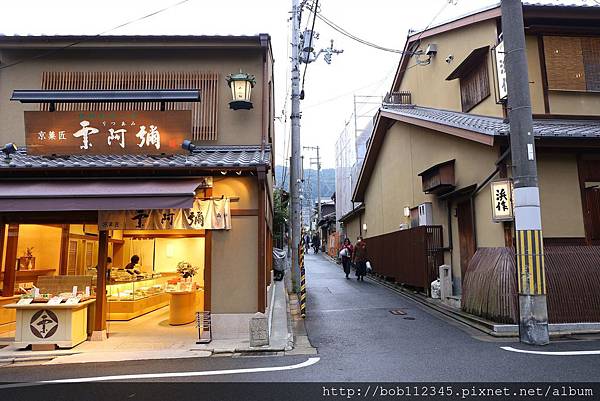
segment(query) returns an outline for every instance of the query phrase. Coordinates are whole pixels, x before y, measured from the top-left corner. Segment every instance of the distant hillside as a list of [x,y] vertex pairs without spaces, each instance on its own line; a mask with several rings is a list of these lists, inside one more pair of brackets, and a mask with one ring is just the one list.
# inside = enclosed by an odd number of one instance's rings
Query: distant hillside
[[[321,197],[324,198],[330,198],[335,191],[335,169],[322,169],[320,175]],[[317,169],[304,169],[304,184],[303,189],[306,199],[317,200]],[[283,182],[285,191],[289,191],[289,169],[286,167],[285,172],[288,177],[282,178],[284,172],[284,167],[278,165],[275,167],[276,177],[276,186],[281,187]]]

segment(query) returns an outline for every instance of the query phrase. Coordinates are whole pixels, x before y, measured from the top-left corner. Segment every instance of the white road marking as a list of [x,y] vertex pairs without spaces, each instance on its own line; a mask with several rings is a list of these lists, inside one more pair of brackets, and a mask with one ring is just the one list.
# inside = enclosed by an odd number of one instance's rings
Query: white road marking
[[554,351],[556,352],[544,351],[523,350],[510,347],[499,347],[502,349],[508,351],[520,353],[533,354],[541,355],[562,356],[588,355],[600,355],[600,350],[580,351]]
[[157,373],[120,375],[89,377],[51,380],[28,383],[19,383],[4,385],[0,386],[2,388],[26,387],[49,384],[74,383],[95,382],[121,380],[154,379],[168,378],[187,377],[209,376],[218,375],[226,375],[250,373],[256,373],[280,371],[300,369],[316,364],[321,359],[318,357],[312,357],[307,360],[299,364],[293,365],[270,367],[235,369],[223,370],[203,371],[181,372]]

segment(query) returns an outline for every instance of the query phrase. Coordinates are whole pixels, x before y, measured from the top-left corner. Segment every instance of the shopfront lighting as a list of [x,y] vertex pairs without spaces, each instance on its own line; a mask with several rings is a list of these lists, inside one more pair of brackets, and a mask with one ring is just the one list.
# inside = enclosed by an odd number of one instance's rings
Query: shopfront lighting
[[181,144],[182,149],[189,151],[192,154],[196,147],[196,145],[192,143],[192,141],[186,139],[186,140],[183,141],[182,146]]
[[242,172],[243,171],[239,170],[235,172],[237,173],[236,174],[239,176],[241,176]]
[[222,176],[223,175],[226,175],[227,173],[227,171],[221,171]]
[[228,75],[226,79],[231,91],[233,100],[229,104],[231,109],[236,110],[249,110],[253,108],[251,100],[251,91],[256,83],[255,77],[246,73],[242,73],[241,69],[239,73]]
[[4,152],[6,160],[10,160],[10,155],[16,152],[17,152],[18,148],[17,147],[14,143],[7,143],[1,150],[3,154]]

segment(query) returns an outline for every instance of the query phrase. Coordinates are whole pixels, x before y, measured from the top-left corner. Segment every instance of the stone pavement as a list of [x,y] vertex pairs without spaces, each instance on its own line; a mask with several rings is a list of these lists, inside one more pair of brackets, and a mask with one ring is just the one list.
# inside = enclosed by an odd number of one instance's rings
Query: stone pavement
[[[0,364],[25,363],[37,363],[50,364],[117,361],[156,359],[194,358],[215,355],[233,355],[237,353],[258,352],[282,353],[292,351],[293,345],[292,322],[287,293],[283,282],[274,281],[267,313],[270,319],[270,345],[261,347],[250,347],[249,338],[214,339],[210,344],[195,344],[199,333],[194,323],[181,326],[169,326],[168,321],[168,308],[163,308],[128,322],[108,322],[109,339],[97,342],[87,341],[71,349],[51,351],[36,351],[20,350],[10,344],[10,338],[0,338],[0,345],[6,345],[0,352]],[[313,352],[306,347],[299,347],[306,352]]]

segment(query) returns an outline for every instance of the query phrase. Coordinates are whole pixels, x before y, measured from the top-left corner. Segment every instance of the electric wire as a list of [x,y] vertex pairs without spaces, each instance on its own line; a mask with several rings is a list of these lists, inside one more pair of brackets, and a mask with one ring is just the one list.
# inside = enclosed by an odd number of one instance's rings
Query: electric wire
[[320,12],[316,12],[316,8],[315,7],[316,16],[326,24],[336,31],[353,40],[364,45],[384,51],[389,52],[401,54],[405,52],[402,50],[388,48],[381,46],[360,38],[352,34],[332,21],[326,17]]
[[30,57],[24,58],[8,64],[0,66],[0,70],[9,68],[30,61],[32,61],[49,56],[70,48],[97,38],[110,32],[140,21],[149,18],[173,8],[174,8],[192,0],[182,0],[178,2],[150,13],[138,18],[126,22],[97,34],[87,37],[59,48],[50,50]]

